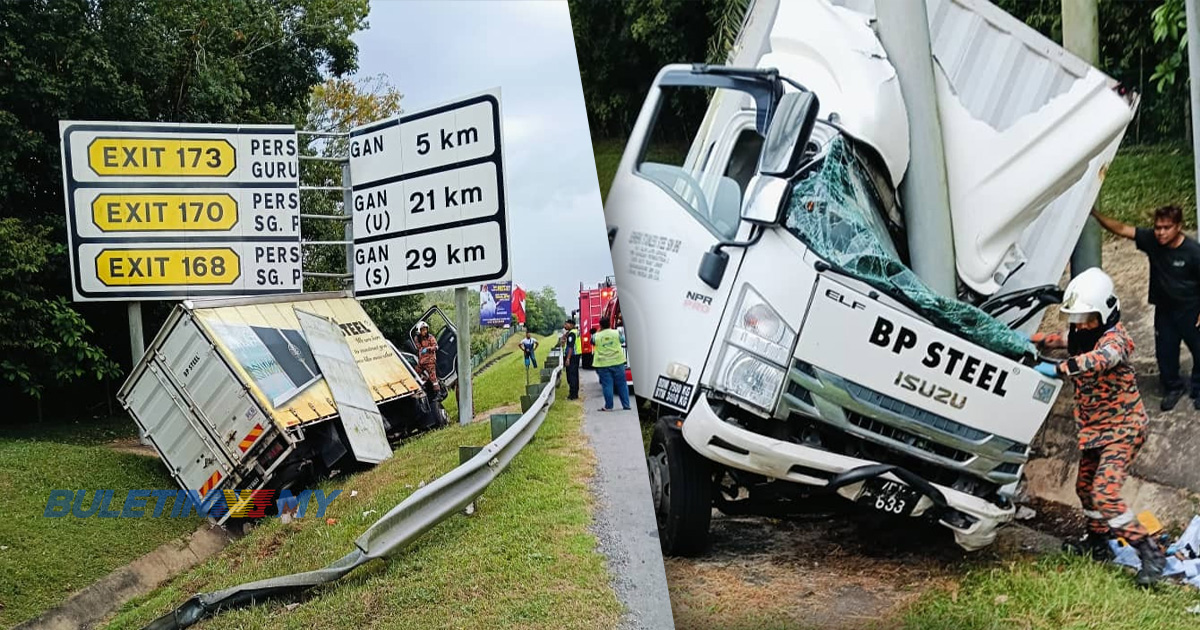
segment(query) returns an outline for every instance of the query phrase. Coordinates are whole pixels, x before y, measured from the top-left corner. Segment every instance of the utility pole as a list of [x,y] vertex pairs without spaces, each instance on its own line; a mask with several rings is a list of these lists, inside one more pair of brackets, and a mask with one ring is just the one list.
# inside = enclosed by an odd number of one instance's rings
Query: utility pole
[[938,108],[927,12],[924,0],[888,0],[876,3],[878,33],[889,59],[896,71],[907,111],[910,151],[909,165],[899,190],[904,208],[912,270],[933,289],[946,296],[954,297],[957,292],[957,276],[943,140]]
[[[1190,101],[1193,157],[1200,156],[1200,27],[1197,23],[1200,0],[1185,0],[1188,47],[1188,72],[1190,83]],[[1199,209],[1200,207],[1200,160],[1194,160],[1195,199]],[[1197,212],[1198,226],[1200,226],[1200,209]]]
[[464,426],[470,424],[473,419],[473,398],[472,385],[473,371],[471,363],[470,332],[471,317],[469,296],[471,291],[467,288],[463,287],[455,289],[455,325],[458,329],[457,346],[458,377],[457,382],[457,396],[459,415],[459,423]]
[[[1068,51],[1094,66],[1099,64],[1099,40],[1097,0],[1062,0],[1063,45]],[[1089,215],[1070,258],[1070,273],[1073,278],[1088,268],[1102,267],[1102,251],[1101,228],[1096,220]]]

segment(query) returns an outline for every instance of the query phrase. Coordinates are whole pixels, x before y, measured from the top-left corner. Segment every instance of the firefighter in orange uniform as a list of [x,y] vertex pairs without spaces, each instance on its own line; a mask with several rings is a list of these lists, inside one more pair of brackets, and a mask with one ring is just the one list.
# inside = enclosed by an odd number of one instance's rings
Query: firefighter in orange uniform
[[418,356],[418,372],[432,387],[436,397],[441,399],[441,388],[437,376],[437,362],[438,344],[436,338],[429,331],[428,323],[421,321],[417,324],[418,332],[416,339]]
[[1148,586],[1160,580],[1166,563],[1163,551],[1147,532],[1120,495],[1129,466],[1146,437],[1147,417],[1131,362],[1134,345],[1124,326],[1119,323],[1119,303],[1110,277],[1098,268],[1090,268],[1078,276],[1067,286],[1061,311],[1067,314],[1070,328],[1066,338],[1060,333],[1034,335],[1030,340],[1044,348],[1066,348],[1070,358],[1057,365],[1043,363],[1036,368],[1044,375],[1070,379],[1074,386],[1074,411],[1081,454],[1076,487],[1087,521],[1088,534],[1071,548],[1097,558],[1108,557],[1108,538],[1121,536],[1136,549],[1142,565],[1137,577],[1138,585]]

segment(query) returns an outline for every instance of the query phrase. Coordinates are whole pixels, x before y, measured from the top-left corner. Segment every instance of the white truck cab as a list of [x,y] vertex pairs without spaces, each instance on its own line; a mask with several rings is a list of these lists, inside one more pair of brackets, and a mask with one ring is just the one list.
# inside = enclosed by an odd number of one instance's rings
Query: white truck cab
[[1002,489],[1017,481],[1032,442],[1062,386],[1032,369],[1039,357],[1015,328],[1037,328],[1041,309],[1058,299],[1057,282],[1133,110],[1107,77],[982,0],[928,0],[955,242],[930,245],[955,249],[961,295],[939,296],[907,267],[907,240],[897,191],[908,164],[907,116],[894,71],[873,30],[872,2],[800,0],[754,2],[728,66],[672,65],[660,71],[640,113],[617,171],[605,208],[627,335],[635,390],[658,415],[648,461],[663,550],[674,555],[698,554],[706,545],[712,506],[728,513],[755,509],[760,501],[834,495],[895,515],[929,518],[949,528],[968,551],[988,545],[1015,510]]

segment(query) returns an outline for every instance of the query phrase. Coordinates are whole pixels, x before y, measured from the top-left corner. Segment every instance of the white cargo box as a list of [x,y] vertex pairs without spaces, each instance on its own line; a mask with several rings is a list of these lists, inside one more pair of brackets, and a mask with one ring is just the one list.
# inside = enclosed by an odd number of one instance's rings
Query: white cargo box
[[[341,392],[352,386],[360,389],[359,401],[370,397],[376,404],[414,395],[422,388],[411,367],[394,350],[357,301],[344,292],[307,295],[185,301],[174,310],[118,394],[118,398],[144,432],[181,487],[205,495],[220,488],[243,490],[287,486],[286,480],[271,479],[302,445],[308,453],[319,453],[323,445],[303,444],[314,435],[330,436],[318,428],[339,417],[335,397],[318,364],[327,352],[314,353],[296,312],[315,315],[341,328],[345,343],[333,340],[358,366],[362,378],[347,386],[344,369],[332,385]],[[356,414],[356,422],[372,421],[369,415]],[[369,461],[379,461],[378,444],[375,452]],[[329,334],[320,343],[330,344]]]

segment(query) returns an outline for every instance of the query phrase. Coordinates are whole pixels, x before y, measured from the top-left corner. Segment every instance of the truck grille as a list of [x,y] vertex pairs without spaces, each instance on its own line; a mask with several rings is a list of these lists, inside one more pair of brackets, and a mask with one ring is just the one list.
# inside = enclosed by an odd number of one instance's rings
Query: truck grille
[[959,462],[965,462],[973,458],[970,453],[941,444],[877,421],[853,412],[847,412],[847,418],[851,424],[865,430],[944,458]]
[[845,381],[846,390],[849,395],[858,401],[885,409],[926,425],[971,441],[981,441],[993,435],[918,408],[902,401],[890,397],[850,381]]
[[855,435],[835,431],[829,426],[808,417],[794,414],[790,420],[798,424],[801,431],[813,439],[805,440],[805,445],[849,456],[902,467],[933,483],[958,490],[993,502],[999,483],[985,479],[965,471],[935,464],[894,449],[887,448]]
[[[979,490],[1016,481],[1021,465],[1027,457],[1028,445],[975,428],[925,410],[828,372],[799,360],[794,360],[782,407],[794,418],[798,415],[812,418],[846,433],[835,439],[829,432],[823,432],[825,447],[845,454],[837,445],[850,451],[869,453],[874,461],[897,463],[901,460],[924,471],[923,478],[948,485],[983,483]],[[964,475],[977,481],[964,482]],[[946,474],[935,472],[940,467]]]

